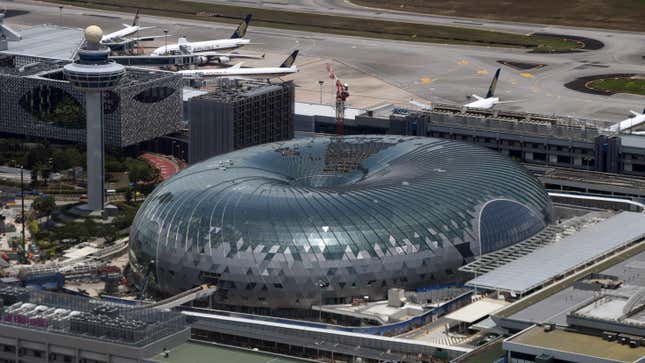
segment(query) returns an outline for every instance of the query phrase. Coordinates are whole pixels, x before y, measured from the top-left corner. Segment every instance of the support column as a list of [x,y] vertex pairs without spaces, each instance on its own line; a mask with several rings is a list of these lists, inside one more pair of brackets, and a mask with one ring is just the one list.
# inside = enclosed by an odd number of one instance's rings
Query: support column
[[85,95],[86,96],[87,132],[86,147],[87,145],[87,182],[88,208],[93,211],[103,210],[104,204],[104,149],[103,126],[103,107],[101,93],[100,91],[87,91]]

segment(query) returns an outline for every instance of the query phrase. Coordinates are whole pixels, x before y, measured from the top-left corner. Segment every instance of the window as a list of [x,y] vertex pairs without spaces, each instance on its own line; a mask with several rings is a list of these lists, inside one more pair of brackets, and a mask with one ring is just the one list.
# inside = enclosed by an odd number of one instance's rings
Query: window
[[175,93],[175,89],[168,87],[153,87],[147,89],[140,93],[134,96],[135,100],[142,103],[154,103],[162,101],[170,96]]
[[84,111],[79,102],[70,94],[60,88],[49,86],[40,86],[32,89],[21,97],[19,101],[20,106],[37,120],[41,122],[48,123],[58,127],[81,129],[85,127],[85,118]]

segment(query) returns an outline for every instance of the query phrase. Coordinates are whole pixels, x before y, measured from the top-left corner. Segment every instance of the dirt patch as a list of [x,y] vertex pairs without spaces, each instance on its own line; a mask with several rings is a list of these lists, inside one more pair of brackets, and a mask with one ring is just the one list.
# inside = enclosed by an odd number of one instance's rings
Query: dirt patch
[[642,16],[645,12],[645,1],[625,0],[572,0],[564,2],[560,0],[545,0],[537,1],[515,0],[479,0],[475,2],[470,0],[350,0],[355,4],[372,7],[449,16],[476,18],[517,22],[523,22],[560,25],[579,27],[603,28],[636,31],[645,31],[645,24],[642,20]]
[[503,65],[513,68],[513,69],[525,71],[530,70],[536,70],[542,68],[546,66],[545,64],[527,63],[510,61],[500,60],[496,61]]
[[19,10],[14,10],[10,9],[4,10],[4,11],[0,9],[0,13],[4,14],[6,19],[7,18],[18,16],[25,15],[29,13],[29,11]]

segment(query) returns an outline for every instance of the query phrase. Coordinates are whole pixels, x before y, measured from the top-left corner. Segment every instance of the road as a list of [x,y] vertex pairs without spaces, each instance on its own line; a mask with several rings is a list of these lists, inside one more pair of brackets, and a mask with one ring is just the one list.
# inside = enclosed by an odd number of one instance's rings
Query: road
[[[370,101],[375,104],[387,101],[389,93],[398,102],[404,101],[406,97],[442,103],[465,103],[471,93],[484,94],[499,60],[545,64],[541,69],[527,72],[504,66],[496,91],[502,99],[519,101],[498,106],[504,109],[594,119],[619,121],[627,117],[629,109],[642,110],[645,97],[621,94],[612,96],[584,94],[565,88],[563,84],[582,76],[611,73],[641,73],[644,69],[645,42],[641,33],[572,28],[527,24],[467,20],[454,18],[369,10],[349,5],[342,0],[289,0],[288,5],[261,3],[265,6],[300,8],[306,10],[310,7],[327,12],[351,13],[358,16],[373,15],[393,19],[410,20],[526,33],[536,31],[575,35],[594,38],[606,44],[601,50],[562,54],[530,54],[526,50],[393,41],[255,27],[251,24],[248,35],[254,44],[243,49],[268,54],[264,64],[277,63],[293,49],[300,49],[303,57],[297,63],[304,70],[293,78],[298,86],[297,95],[316,94],[319,79],[325,79],[324,62],[331,61],[344,67],[336,72],[343,79],[358,79],[350,84],[350,105],[358,101],[358,96],[369,97],[374,91],[373,80],[390,85]],[[118,30],[121,23],[130,23],[133,14],[65,7],[61,19],[57,5],[25,0],[5,3],[7,8],[28,11],[30,13],[9,18],[6,22],[14,26],[62,22],[64,26],[81,27],[96,22],[108,31]],[[229,37],[236,25],[210,22],[149,16],[143,14],[142,24],[169,30],[170,34],[185,35],[191,40],[202,40]],[[331,82],[327,82],[325,94],[331,94]],[[225,0],[207,0],[213,2]]]

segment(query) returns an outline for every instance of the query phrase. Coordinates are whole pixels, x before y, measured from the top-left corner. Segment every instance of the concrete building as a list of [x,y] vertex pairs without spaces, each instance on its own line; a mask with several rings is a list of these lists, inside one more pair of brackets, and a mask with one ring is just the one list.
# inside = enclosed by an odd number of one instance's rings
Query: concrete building
[[[82,143],[86,142],[85,117],[85,95],[69,83],[63,73],[63,66],[74,60],[84,39],[83,30],[49,25],[41,25],[20,30],[20,39],[8,42],[8,49],[0,51],[0,82],[4,86],[0,90],[0,133],[12,135]],[[103,92],[104,130],[105,146],[127,147],[181,130],[182,77],[173,73],[140,68],[128,67],[127,73],[112,90]]]
[[[64,77],[62,64],[38,63],[22,67],[15,66],[18,56],[6,56],[0,62],[0,81],[4,86],[0,91],[0,132],[15,135],[81,143],[86,142],[85,117],[85,97],[83,93],[72,86]],[[104,127],[104,140],[106,146],[127,147],[180,130],[181,108],[181,77],[175,73],[128,68],[127,73],[112,91],[103,92]]]
[[[346,121],[346,134],[384,133],[399,135],[429,136],[470,142],[496,150],[516,160],[537,165],[645,176],[645,136],[617,134],[605,130],[605,126],[602,121],[576,119],[564,117],[497,110],[473,110],[454,105],[434,105],[433,110],[417,111],[391,106],[378,106]],[[323,117],[315,117],[315,130],[333,132],[335,120]],[[305,123],[298,123],[300,131],[311,131],[311,127]],[[305,109],[304,116],[298,115],[298,120],[306,116]]]
[[190,99],[189,110],[189,161],[193,163],[224,153],[255,145],[266,143],[291,139],[294,135],[293,123],[295,91],[295,85],[291,82],[275,84],[269,84],[259,81],[240,81],[224,79],[220,81],[216,87],[207,94],[199,95]]
[[81,208],[90,211],[99,211],[103,209],[105,196],[104,187],[104,115],[103,94],[111,92],[125,75],[125,67],[108,60],[110,49],[100,44],[103,33],[99,26],[89,26],[85,31],[85,44],[79,51],[79,58],[77,62],[66,64],[63,70],[65,76],[75,89],[83,92],[85,99],[87,162],[87,175],[88,203]]
[[124,363],[142,362],[168,349],[186,342],[190,336],[190,328],[181,313],[103,302],[87,298],[14,287],[3,285],[0,289],[0,301],[2,301],[2,318],[0,322],[0,362],[31,362]]

